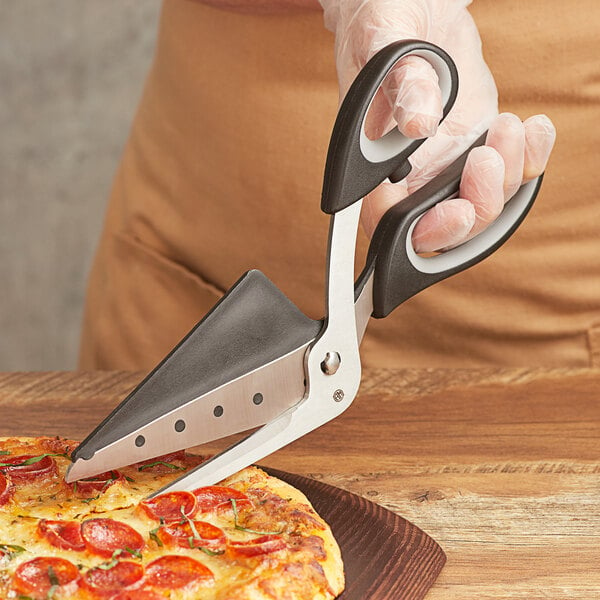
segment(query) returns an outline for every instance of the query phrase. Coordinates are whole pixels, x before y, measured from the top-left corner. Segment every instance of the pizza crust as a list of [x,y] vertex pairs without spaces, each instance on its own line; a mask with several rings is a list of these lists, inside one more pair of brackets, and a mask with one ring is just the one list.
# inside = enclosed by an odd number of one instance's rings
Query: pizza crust
[[[340,549],[327,523],[319,516],[303,493],[288,483],[267,474],[257,467],[250,467],[224,480],[223,485],[235,487],[235,483],[247,481],[249,476],[258,476],[265,482],[265,486],[273,493],[282,498],[291,498],[293,505],[303,505],[309,507],[313,515],[325,528],[317,534],[322,538],[327,557],[321,564],[334,597],[338,595],[343,591],[345,582],[343,564]],[[316,596],[315,600],[324,600],[331,597],[327,595]],[[270,600],[266,595],[265,600]]]

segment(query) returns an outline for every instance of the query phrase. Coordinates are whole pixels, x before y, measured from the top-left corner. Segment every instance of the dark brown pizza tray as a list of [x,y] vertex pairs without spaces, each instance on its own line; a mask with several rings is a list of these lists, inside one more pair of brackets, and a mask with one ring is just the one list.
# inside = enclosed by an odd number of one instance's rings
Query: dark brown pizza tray
[[305,494],[315,509],[331,527],[342,553],[346,576],[346,588],[338,600],[422,600],[437,578],[446,561],[446,557],[440,546],[420,529],[400,516],[362,497],[313,479],[261,466],[268,473],[285,481],[297,488]]

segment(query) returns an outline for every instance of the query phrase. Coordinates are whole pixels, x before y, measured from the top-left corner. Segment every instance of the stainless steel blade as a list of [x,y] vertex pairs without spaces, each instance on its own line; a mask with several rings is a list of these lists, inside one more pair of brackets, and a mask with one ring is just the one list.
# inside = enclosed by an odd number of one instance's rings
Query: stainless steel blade
[[[370,314],[369,307],[372,303],[372,276],[366,283],[354,305],[354,245],[360,212],[361,202],[357,203],[333,215],[331,222],[328,257],[328,314],[327,325],[306,354],[307,397],[244,439],[153,494],[153,496],[172,490],[191,490],[216,483],[279,449],[336,417],[348,408],[356,396],[360,382],[361,370],[358,346]],[[339,357],[334,370],[324,368],[324,358],[335,354]]]
[[247,466],[256,462],[313,430],[337,416],[347,408],[352,401],[350,397],[345,401],[337,402],[331,398],[317,398],[313,394],[239,442],[152,494],[151,497],[173,490],[192,490],[217,483]]
[[274,419],[299,402],[305,394],[304,357],[308,343],[284,356],[219,387],[152,421],[113,443],[99,450],[88,460],[79,458],[68,468],[65,481],[71,482],[164,454],[204,443],[259,426]]
[[[170,484],[155,492],[152,497],[174,489],[190,491],[199,487],[210,485],[220,481],[249,465],[272,453],[309,432],[342,412],[348,406],[337,404],[337,408],[329,402],[319,403],[319,409],[315,410],[315,402],[308,399],[299,405],[291,408],[274,420],[226,451],[218,455],[177,479]],[[367,280],[355,303],[355,311],[358,343],[362,339],[373,309],[372,293],[373,283],[372,273]],[[332,406],[335,412],[332,416],[324,414],[321,410],[323,404]]]

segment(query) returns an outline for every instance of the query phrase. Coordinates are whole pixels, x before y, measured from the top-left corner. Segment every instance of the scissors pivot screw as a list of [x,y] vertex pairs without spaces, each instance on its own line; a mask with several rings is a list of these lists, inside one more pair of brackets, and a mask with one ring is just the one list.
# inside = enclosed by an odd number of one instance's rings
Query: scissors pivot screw
[[343,399],[345,394],[344,393],[342,389],[337,389],[333,394],[333,399],[337,402],[341,402]]
[[341,358],[338,352],[327,352],[324,359],[321,363],[321,370],[327,375],[332,375],[336,373],[341,363]]

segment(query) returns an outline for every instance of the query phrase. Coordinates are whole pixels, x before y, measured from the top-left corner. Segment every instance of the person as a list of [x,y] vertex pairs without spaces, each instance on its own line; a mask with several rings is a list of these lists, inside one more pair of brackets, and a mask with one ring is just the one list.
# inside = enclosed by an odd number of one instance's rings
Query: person
[[[553,123],[542,114],[522,121],[515,114],[534,114],[547,107],[566,142],[548,170],[539,200],[522,227],[500,251],[483,263],[420,293],[384,320],[371,322],[361,352],[366,366],[583,366],[600,363],[599,256],[595,225],[598,212],[589,183],[598,134],[588,128],[600,115],[600,93],[593,83],[598,74],[596,26],[600,17],[600,6],[592,0],[578,0],[577,6],[590,17],[582,20],[556,0],[505,0],[500,11],[492,0],[442,0],[322,0],[322,7],[313,0],[164,0],[156,54],[113,188],[103,233],[90,278],[83,328],[80,364],[82,368],[148,369],[154,366],[248,268],[261,268],[309,317],[322,317],[325,248],[328,220],[319,210],[320,188],[328,140],[338,104],[358,70],[376,50],[395,39],[421,38],[438,44],[450,53],[459,68],[460,86],[456,107],[438,128],[441,107],[439,89],[432,71],[422,59],[404,59],[377,99],[369,126],[371,136],[381,134],[392,120],[410,137],[430,137],[412,159],[413,170],[404,183],[382,185],[365,199],[362,221],[368,235],[385,209],[431,178],[488,127],[487,146],[472,151],[462,179],[460,198],[441,203],[421,220],[412,240],[418,252],[453,246],[487,226],[521,182],[544,170],[555,137]],[[506,101],[498,116],[496,85],[483,58],[476,21],[484,39],[486,52]],[[364,254],[369,239],[361,238],[358,252]]]

